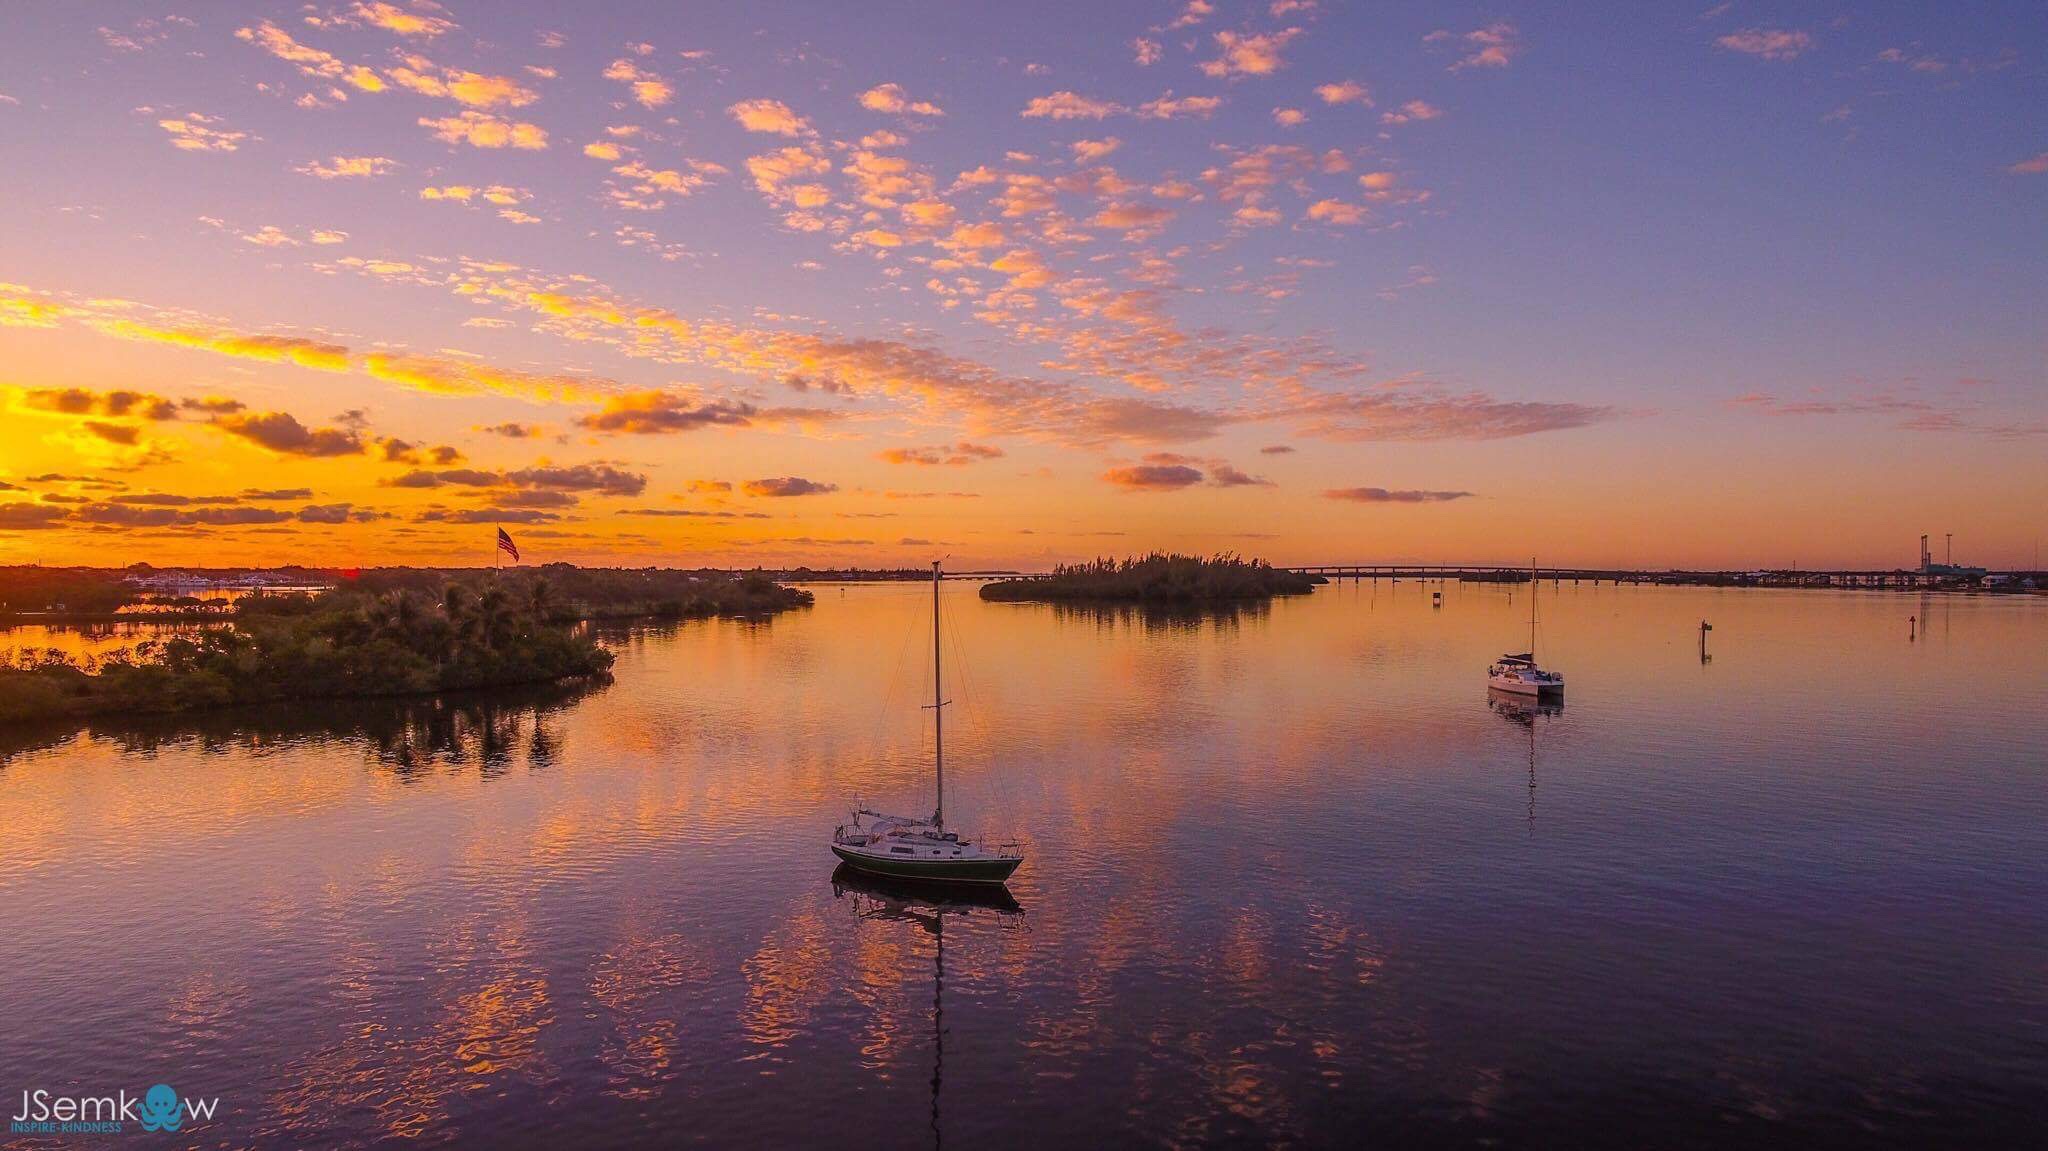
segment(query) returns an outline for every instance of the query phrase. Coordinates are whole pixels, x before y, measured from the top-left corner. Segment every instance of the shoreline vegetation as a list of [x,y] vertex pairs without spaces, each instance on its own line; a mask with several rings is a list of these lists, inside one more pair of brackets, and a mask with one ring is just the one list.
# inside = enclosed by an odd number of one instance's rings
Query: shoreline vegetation
[[1043,577],[996,581],[980,587],[980,598],[995,602],[1105,603],[1183,605],[1269,599],[1274,596],[1304,594],[1325,581],[1322,577],[1275,568],[1263,561],[1225,553],[1205,558],[1178,554],[1155,553],[1120,560],[1104,558],[1084,563],[1059,566]]
[[[334,573],[333,587],[286,591],[253,589],[230,601],[202,601],[204,618],[218,624],[86,658],[48,649],[9,653],[0,663],[0,725],[107,714],[165,714],[252,704],[432,694],[478,688],[608,679],[614,656],[593,635],[586,621],[726,617],[759,618],[812,603],[811,593],[753,574],[739,576],[668,569],[587,569],[553,565],[508,571],[396,568]],[[126,603],[149,604],[162,598],[137,586],[128,573],[93,569],[12,569],[0,569],[0,600],[11,613],[39,600],[50,618],[85,608],[111,614]],[[113,615],[115,619],[178,622],[193,618],[187,604],[173,603],[168,611]]]

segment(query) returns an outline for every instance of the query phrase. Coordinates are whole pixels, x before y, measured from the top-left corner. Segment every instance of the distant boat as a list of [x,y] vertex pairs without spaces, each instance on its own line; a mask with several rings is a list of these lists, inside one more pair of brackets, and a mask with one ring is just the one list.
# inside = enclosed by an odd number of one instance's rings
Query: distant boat
[[992,849],[946,830],[943,812],[943,697],[940,669],[939,598],[941,583],[941,564],[933,563],[933,660],[936,798],[934,811],[929,819],[884,814],[863,808],[854,810],[851,823],[839,825],[831,845],[833,853],[849,867],[881,877],[930,882],[1003,885],[1024,860],[1011,844]]
[[1535,656],[1537,621],[1537,570],[1532,558],[1530,596],[1530,635],[1529,652],[1503,655],[1488,669],[1489,687],[1494,690],[1539,698],[1558,696],[1564,691],[1564,678],[1561,673],[1543,669],[1537,664]]

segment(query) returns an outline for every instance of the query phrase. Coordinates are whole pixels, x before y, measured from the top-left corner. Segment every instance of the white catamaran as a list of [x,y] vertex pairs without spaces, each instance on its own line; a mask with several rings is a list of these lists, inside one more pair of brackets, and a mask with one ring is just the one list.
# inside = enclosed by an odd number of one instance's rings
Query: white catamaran
[[1502,655],[1489,669],[1488,676],[1490,689],[1514,694],[1544,698],[1561,696],[1564,690],[1564,678],[1561,673],[1542,669],[1535,661],[1537,618],[1537,569],[1532,558],[1530,593],[1530,649],[1524,653]]
[[934,811],[929,819],[889,815],[862,808],[852,812],[852,822],[836,828],[831,849],[847,866],[867,873],[891,878],[950,883],[1003,884],[1024,860],[1013,844],[1005,844],[993,849],[968,840],[945,828],[943,808],[943,712],[945,705],[940,674],[939,598],[942,574],[940,562],[933,563],[933,664],[936,796]]

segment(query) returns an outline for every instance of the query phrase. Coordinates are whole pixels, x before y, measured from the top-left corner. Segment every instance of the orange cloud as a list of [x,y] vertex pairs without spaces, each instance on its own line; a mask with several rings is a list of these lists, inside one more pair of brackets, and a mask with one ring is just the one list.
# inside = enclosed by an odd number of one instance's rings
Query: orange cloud
[[511,121],[475,111],[465,111],[456,116],[436,119],[419,118],[418,125],[432,129],[436,138],[451,144],[465,144],[482,149],[499,149],[508,147],[525,150],[546,149],[548,137],[546,131],[535,124]]
[[727,111],[743,128],[750,132],[791,136],[807,135],[810,131],[809,122],[794,112],[786,103],[772,99],[754,99],[740,102],[730,106]]
[[1330,105],[1338,105],[1354,103],[1362,104],[1369,107],[1372,103],[1368,88],[1355,81],[1347,80],[1340,82],[1323,84],[1316,87],[1315,92],[1324,103]]
[[1425,45],[1456,44],[1464,53],[1448,68],[1453,72],[1473,67],[1507,67],[1522,50],[1518,31],[1512,23],[1498,21],[1462,35],[1446,30],[1437,30],[1423,37]]
[[337,156],[332,157],[324,164],[318,161],[310,161],[293,169],[299,173],[325,180],[351,178],[369,178],[384,175],[399,166],[397,161],[381,156]]
[[182,150],[212,152],[235,152],[242,142],[251,138],[247,133],[218,127],[222,122],[219,118],[189,111],[183,117],[160,119],[157,125],[170,136],[172,145]]
[[437,37],[458,26],[451,21],[441,17],[407,10],[381,0],[357,4],[350,10],[359,19],[402,36],[429,38]]
[[1092,163],[1105,157],[1116,151],[1122,143],[1120,139],[1114,136],[1098,140],[1079,140],[1070,145],[1079,163]]
[[644,107],[652,109],[669,103],[673,95],[673,86],[657,75],[642,69],[630,59],[622,57],[613,61],[603,73],[605,78],[627,84],[633,93],[634,99]]
[[1062,90],[1048,96],[1032,98],[1021,114],[1024,118],[1048,118],[1056,120],[1085,119],[1099,120],[1124,111],[1123,106],[1112,102],[1083,97],[1071,91]]
[[726,400],[703,400],[690,393],[658,390],[649,390],[610,397],[599,412],[577,419],[579,425],[596,431],[635,434],[669,434],[716,426],[749,427],[758,410],[754,405]]
[[1474,493],[1466,491],[1393,490],[1377,487],[1352,487],[1326,490],[1322,493],[1324,498],[1346,502],[1412,504],[1449,502],[1473,497]]
[[984,460],[1002,458],[1006,453],[999,447],[975,444],[967,441],[961,441],[954,444],[916,447],[886,449],[878,453],[877,458],[892,464],[927,466],[966,466]]
[[1285,66],[1281,56],[1284,47],[1303,32],[1299,27],[1290,27],[1273,33],[1257,35],[1243,34],[1226,30],[1213,34],[1220,53],[1217,59],[1202,62],[1199,66],[1204,74],[1214,78],[1224,78],[1247,75],[1270,75]]
[[943,109],[930,102],[910,100],[902,87],[894,83],[885,83],[861,93],[857,100],[861,106],[871,111],[889,114],[935,117],[944,115]]

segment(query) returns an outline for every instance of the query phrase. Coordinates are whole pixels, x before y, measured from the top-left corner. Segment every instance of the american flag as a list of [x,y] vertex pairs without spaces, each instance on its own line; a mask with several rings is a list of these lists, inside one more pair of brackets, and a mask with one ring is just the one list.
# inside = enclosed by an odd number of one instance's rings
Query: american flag
[[510,555],[514,562],[520,562],[520,552],[512,537],[503,528],[499,528],[497,534],[497,549]]

